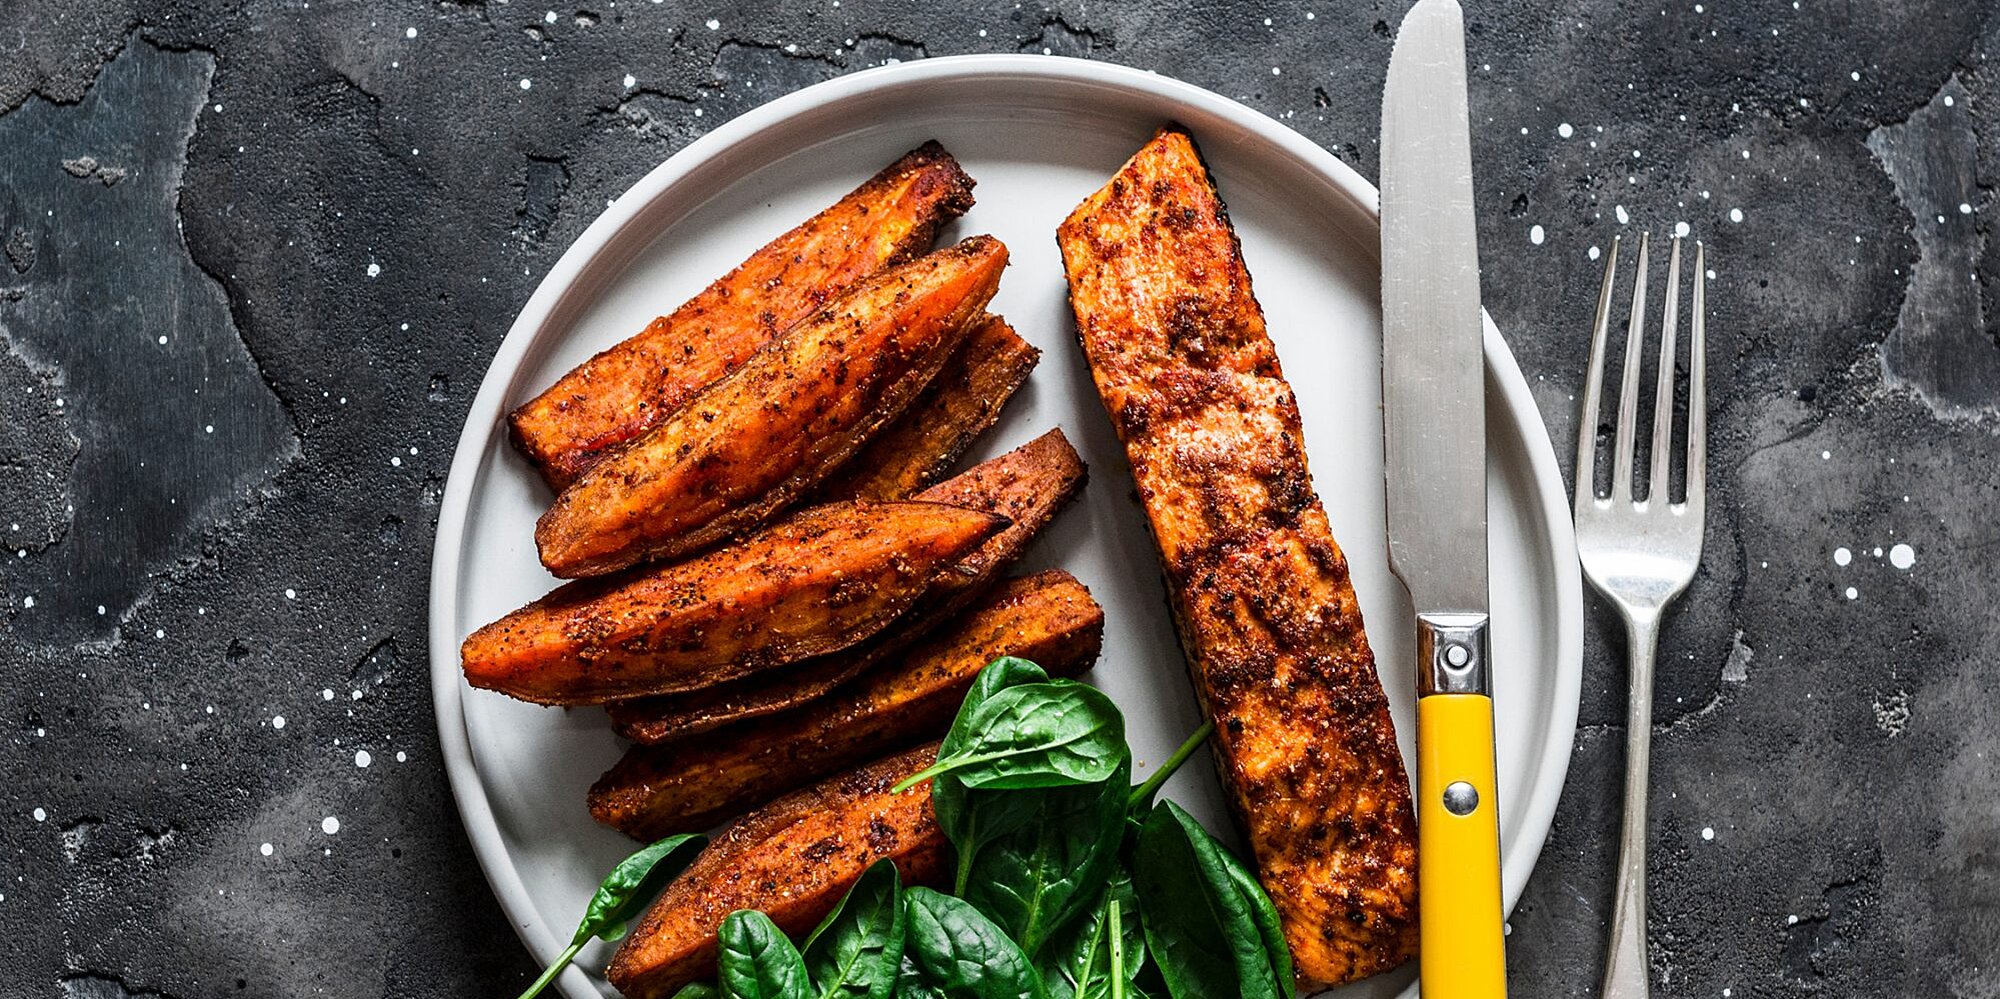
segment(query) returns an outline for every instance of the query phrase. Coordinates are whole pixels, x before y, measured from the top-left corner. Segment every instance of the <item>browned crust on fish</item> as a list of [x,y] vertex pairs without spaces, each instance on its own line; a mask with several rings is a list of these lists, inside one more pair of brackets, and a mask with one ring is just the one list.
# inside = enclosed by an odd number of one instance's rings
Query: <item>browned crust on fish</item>
[[1063,223],[1058,233],[1080,337],[1100,395],[1125,448],[1156,541],[1198,697],[1216,723],[1215,756],[1236,817],[1246,832],[1259,878],[1277,906],[1300,978],[1308,986],[1340,984],[1391,968],[1415,954],[1417,939],[1415,832],[1408,783],[1347,568],[1310,481],[1295,398],[1281,371],[1226,211],[1189,136],[1165,128]]
[[1002,516],[939,503],[849,502],[809,509],[781,523],[697,558],[608,579],[571,583],[470,635],[461,646],[462,665],[469,683],[541,704],[587,704],[707,686],[854,645],[879,631],[932,589],[934,580],[1008,525]]
[[828,914],[871,863],[885,857],[893,860],[905,884],[938,884],[946,875],[950,846],[935,822],[928,781],[897,795],[889,790],[896,782],[923,769],[935,760],[935,744],[888,758],[781,798],[729,826],[655,901],[617,951],[605,974],[626,999],[666,999],[688,983],[714,976],[719,924],[739,908],[762,911],[793,939],[799,939]]
[[933,632],[906,652],[801,707],[751,721],[728,725],[699,738],[662,746],[635,746],[589,790],[591,814],[600,822],[646,841],[673,829],[701,829],[821,777],[897,748],[942,737],[977,673],[995,658],[1012,655],[1034,661],[1056,676],[1075,676],[1093,664],[1101,647],[1103,613],[1084,586],[1065,571],[1051,570],[1001,582],[954,622]]
[[973,182],[941,146],[930,141],[896,161],[832,206],[772,241],[669,315],[659,317],[638,334],[592,357],[511,413],[509,424],[514,443],[557,490],[676,410],[702,388],[743,362],[767,341],[819,309],[862,278],[927,251],[939,227],[971,208]]

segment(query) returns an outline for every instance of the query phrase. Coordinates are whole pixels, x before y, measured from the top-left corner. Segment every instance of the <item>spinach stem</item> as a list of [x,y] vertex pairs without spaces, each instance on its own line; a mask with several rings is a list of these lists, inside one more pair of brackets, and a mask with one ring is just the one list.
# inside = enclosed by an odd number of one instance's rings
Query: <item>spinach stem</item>
[[1214,733],[1215,723],[1208,720],[1190,736],[1174,752],[1144,783],[1133,789],[1128,801],[1128,810],[1138,807],[1150,799],[1173,773]]
[[582,939],[576,940],[555,959],[543,972],[521,995],[518,999],[532,999],[547,987],[572,961],[590,938],[586,936]]
[[1114,896],[1108,900],[1107,927],[1109,951],[1110,983],[1109,999],[1125,999],[1125,978],[1122,942],[1121,900]]

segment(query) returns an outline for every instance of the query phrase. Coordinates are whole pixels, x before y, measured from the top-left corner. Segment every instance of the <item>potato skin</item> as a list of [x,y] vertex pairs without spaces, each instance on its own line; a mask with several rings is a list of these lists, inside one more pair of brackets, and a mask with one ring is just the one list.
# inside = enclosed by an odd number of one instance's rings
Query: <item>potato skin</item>
[[698,551],[767,519],[811,488],[882,426],[899,415],[938,371],[995,292],[1008,255],[1005,246],[991,237],[978,236],[863,280],[841,299],[785,332],[618,453],[597,464],[561,493],[537,523],[536,541],[543,564],[558,577],[573,578],[610,573],[643,560],[671,558]]
[[742,363],[761,346],[863,278],[928,250],[938,228],[971,208],[973,181],[941,146],[930,141],[897,160],[829,208],[772,241],[669,315],[657,318],[640,333],[592,357],[510,414],[512,441],[558,492],[589,468],[679,408],[697,391]]
[[1296,400],[1282,372],[1228,216],[1189,136],[1173,127],[1161,131],[1060,226],[1058,234],[1080,338],[1100,396],[1123,443],[1153,532],[1198,698],[1216,725],[1214,758],[1261,881],[1277,907],[1305,993],[1390,969],[1415,954],[1417,940],[1415,833],[1409,786],[1348,571],[1309,476]]
[[941,738],[979,671],[996,658],[1015,655],[1039,663],[1054,676],[1073,677],[1093,665],[1102,645],[1103,613],[1085,587],[1066,571],[1051,570],[1001,582],[955,621],[936,630],[902,654],[799,708],[722,727],[699,738],[662,746],[635,746],[590,789],[589,806],[595,819],[641,840],[651,840],[672,830],[704,828],[794,788],[900,746]]
[[891,423],[817,488],[813,497],[818,503],[842,499],[904,499],[939,481],[976,438],[996,422],[1004,405],[1025,381],[1040,359],[1040,350],[1023,340],[1003,318],[989,315],[979,319],[944,369],[898,419]]
[[1024,553],[1030,542],[1085,485],[1086,467],[1060,430],[1054,429],[1027,444],[978,465],[919,494],[920,501],[941,502],[1005,516],[1012,523],[933,580],[929,589],[899,618],[874,639],[848,649],[753,677],[684,693],[638,699],[608,706],[610,717],[617,731],[639,742],[655,744],[682,739],[734,722],[758,717],[803,704],[893,656],[932,627],[960,611]]
[[761,910],[795,941],[812,930],[873,862],[891,858],[905,884],[936,885],[947,876],[950,847],[936,823],[928,781],[895,795],[888,789],[936,760],[934,743],[877,762],[777,800],[726,828],[654,902],[616,952],[605,974],[626,999],[667,999],[686,984],[714,976],[718,927],[728,914],[739,909]]
[[882,629],[926,593],[937,576],[1007,526],[1004,517],[944,504],[851,502],[818,507],[695,559],[607,579],[572,583],[473,633],[462,643],[461,658],[468,683],[538,703],[574,705],[698,688],[851,646]]

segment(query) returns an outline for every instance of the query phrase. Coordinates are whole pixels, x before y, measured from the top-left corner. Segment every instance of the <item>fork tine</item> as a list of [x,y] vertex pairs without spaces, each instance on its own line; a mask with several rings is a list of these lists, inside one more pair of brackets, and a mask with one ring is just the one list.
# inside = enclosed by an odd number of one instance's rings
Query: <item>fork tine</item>
[[1604,361],[1607,348],[1609,315],[1621,242],[1615,234],[1607,258],[1594,322],[1583,397],[1584,403],[1578,429],[1578,450],[1575,471],[1574,504],[1579,513],[1584,507],[1587,499],[1594,500],[1596,496],[1594,464],[1599,403],[1602,387]]
[[1649,501],[1656,498],[1663,503],[1670,502],[1669,463],[1674,395],[1678,296],[1682,239],[1678,235],[1672,239],[1668,282],[1665,288],[1663,332],[1659,355],[1647,495]]
[[1705,483],[1706,420],[1705,391],[1705,286],[1708,272],[1705,265],[1705,246],[1697,240],[1694,270],[1690,332],[1690,401],[1688,453],[1685,503],[1698,513],[1703,504]]
[[1625,348],[1625,361],[1619,401],[1619,413],[1615,437],[1612,497],[1613,502],[1626,502],[1632,499],[1638,383],[1640,374],[1647,282],[1649,234],[1642,233],[1636,264],[1636,274]]

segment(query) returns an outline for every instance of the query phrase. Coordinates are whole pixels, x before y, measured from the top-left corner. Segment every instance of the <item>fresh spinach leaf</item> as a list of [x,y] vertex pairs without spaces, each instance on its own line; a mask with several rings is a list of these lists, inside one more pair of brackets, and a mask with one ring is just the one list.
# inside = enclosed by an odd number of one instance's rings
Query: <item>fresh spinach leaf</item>
[[1283,999],[1294,999],[1296,992],[1296,980],[1288,945],[1283,936],[1282,925],[1274,904],[1254,875],[1233,853],[1224,849],[1219,851],[1219,857],[1226,869],[1231,882],[1249,907],[1250,916],[1262,940]]
[[[968,791],[954,774],[943,774],[933,780],[931,788],[933,807],[941,829],[954,846],[957,859],[954,894],[963,895],[967,888],[972,862],[985,843],[1015,831],[1033,816],[1022,799],[1011,796],[989,800],[983,795],[975,805],[973,793]],[[971,716],[978,706],[994,695],[1012,687],[1049,681],[1046,672],[1030,661],[1014,657],[1000,657],[982,669],[964,699],[951,731],[964,734],[971,733]]]
[[766,914],[752,910],[737,910],[724,919],[719,931],[718,967],[721,999],[809,999],[813,995],[810,980],[802,957],[787,937]]
[[1052,999],[1106,999],[1121,991],[1127,995],[1140,995],[1134,982],[1145,963],[1145,945],[1138,900],[1126,873],[1116,869],[1086,915],[1067,929],[1067,935],[1052,940],[1042,961],[1044,982]]
[[715,986],[701,982],[688,984],[674,994],[672,999],[719,999],[720,994]]
[[1047,999],[1040,976],[1017,944],[966,901],[915,886],[904,893],[907,935],[903,973],[899,978],[898,999],[906,996],[943,999]]
[[884,858],[872,864],[837,906],[805,941],[802,952],[818,999],[892,999],[904,950],[904,917],[898,871],[891,860]]
[[1108,696],[1088,685],[1065,679],[1012,686],[993,694],[962,715],[940,747],[936,763],[898,784],[897,791],[949,772],[966,788],[1017,789],[1095,783],[1108,777],[1125,745],[1123,718]]
[[1142,823],[1133,858],[1133,880],[1141,906],[1148,951],[1160,971],[1170,994],[1178,999],[1202,999],[1209,996],[1234,995],[1249,999],[1281,999],[1289,994],[1289,985],[1281,985],[1275,973],[1282,960],[1273,957],[1250,904],[1232,877],[1226,849],[1183,810],[1169,800],[1158,805]]
[[574,958],[593,936],[613,942],[624,935],[627,924],[706,843],[706,838],[698,834],[679,834],[664,838],[641,849],[618,864],[602,882],[587,904],[585,913],[568,946],[521,995],[518,999],[532,999],[547,987]]
[[975,810],[983,813],[1009,809],[1027,813],[1027,818],[1011,830],[976,847],[961,896],[1003,928],[1029,955],[1038,955],[1046,940],[1097,901],[1118,857],[1130,781],[1130,753],[1120,746],[1117,766],[1103,782],[1072,787],[1002,791],[979,789],[968,792]]

